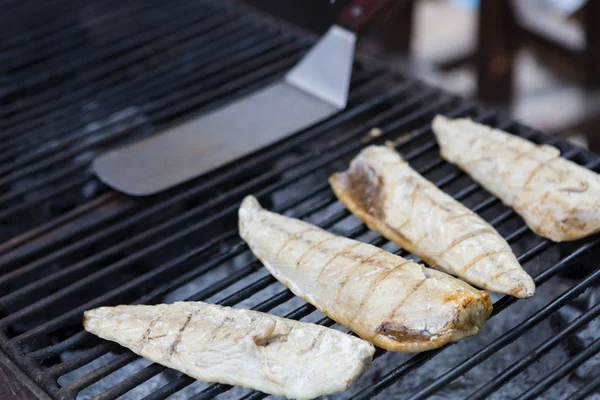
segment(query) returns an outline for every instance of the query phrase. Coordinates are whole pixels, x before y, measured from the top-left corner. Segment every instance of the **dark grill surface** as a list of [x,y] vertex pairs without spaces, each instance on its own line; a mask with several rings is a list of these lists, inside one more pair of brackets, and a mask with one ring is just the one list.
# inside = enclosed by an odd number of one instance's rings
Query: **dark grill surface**
[[[237,208],[243,196],[254,193],[267,208],[312,222],[336,233],[378,245],[403,256],[413,257],[369,230],[336,201],[326,181],[329,174],[346,168],[348,162],[365,144],[391,141],[415,169],[492,223],[507,238],[525,269],[535,277],[539,292],[529,301],[495,296],[493,317],[478,336],[444,348],[416,355],[379,352],[371,370],[343,396],[411,398],[537,398],[591,398],[600,386],[600,329],[596,319],[600,313],[600,269],[592,261],[600,240],[596,237],[561,246],[534,235],[515,214],[453,166],[441,161],[429,125],[433,115],[467,116],[541,143],[557,145],[566,157],[598,172],[600,159],[593,154],[545,136],[463,100],[447,95],[366,60],[355,63],[349,107],[341,113],[280,143],[163,194],[148,198],[129,198],[110,190],[96,179],[89,168],[93,157],[109,148],[151,134],[167,126],[223,104],[279,78],[314,43],[314,38],[221,0],[100,2],[54,0],[42,2],[3,1],[1,6],[0,91],[0,336],[1,358],[10,359],[31,381],[26,384],[56,399],[87,398],[211,398],[215,396],[255,399],[267,396],[247,389],[199,382],[141,358],[114,344],[99,339],[81,330],[82,311],[102,305],[199,300],[254,309],[343,329],[289,292],[265,271],[237,235]],[[366,135],[372,127],[381,127],[382,136]]]

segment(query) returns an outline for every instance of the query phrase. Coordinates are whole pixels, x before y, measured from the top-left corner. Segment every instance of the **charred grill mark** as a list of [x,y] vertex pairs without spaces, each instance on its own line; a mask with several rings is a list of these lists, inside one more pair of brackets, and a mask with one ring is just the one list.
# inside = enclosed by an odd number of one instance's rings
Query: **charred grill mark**
[[474,213],[472,211],[468,210],[468,212],[463,214],[461,214],[451,215],[446,218],[444,222],[447,223],[447,222],[455,220],[466,217],[470,217],[474,216]]
[[[554,217],[553,216],[554,212],[551,208],[547,208],[545,212],[543,214],[544,218],[541,220],[546,220],[553,221]],[[551,193],[551,191],[546,191],[548,192],[545,192],[541,199],[540,198],[539,204],[544,204]],[[524,204],[519,210],[521,210],[526,209],[528,205]],[[534,231],[541,228],[539,224],[536,224]]]
[[324,339],[326,332],[327,331],[323,330],[317,334],[311,342],[306,351],[309,351],[319,347],[321,343]]
[[[423,190],[421,186],[411,178],[407,179],[407,181],[412,181],[417,184],[415,184],[415,188],[411,195],[411,200],[410,213],[414,209],[414,205],[419,193]],[[396,228],[392,228],[397,234],[413,246],[414,244],[411,240],[400,232],[406,226],[413,222],[412,218],[409,217],[402,225]],[[418,240],[419,241],[425,238],[427,235]]]
[[438,257],[443,255],[447,253],[467,240],[471,239],[479,235],[488,234],[496,234],[496,231],[491,227],[487,227],[471,232],[469,232],[459,237],[452,242],[450,246],[437,255]]
[[[307,228],[307,229],[297,233],[293,234],[286,232],[289,236],[285,241],[283,245],[278,251],[275,257],[278,258],[287,245],[288,245],[292,242],[299,239],[300,238],[305,234],[314,230],[314,228]],[[283,231],[278,226],[270,225],[277,230]]]
[[572,193],[583,193],[588,190],[589,186],[587,182],[582,181],[580,182],[581,186],[582,187],[576,188],[567,188],[559,189],[557,190],[561,192]]
[[383,282],[391,273],[399,269],[411,261],[407,260],[385,272],[378,277],[371,284],[367,293],[364,297],[359,305],[355,314],[349,322],[348,326],[351,330],[354,322],[357,319],[365,305],[373,294],[377,286]]
[[458,272],[462,274],[466,273],[469,270],[477,263],[480,261],[495,255],[509,252],[509,250],[505,249],[501,250],[485,253],[478,256],[470,262]]
[[180,342],[184,331],[187,327],[192,319],[193,313],[190,313],[182,327],[180,328],[174,341],[171,345],[169,349],[169,356],[173,356],[174,352],[175,353]]
[[501,272],[497,274],[496,274],[490,278],[490,281],[494,281],[500,278],[501,276],[506,275],[506,274],[511,272],[511,270],[505,270]]
[[384,322],[377,328],[376,333],[380,333],[391,338],[395,340],[401,340],[394,337],[395,336],[390,336],[391,326],[402,328],[399,324],[395,323],[392,321],[394,317],[398,311],[414,293],[416,293],[425,283],[427,279],[423,279],[417,283],[411,292],[395,306],[391,312],[384,318]]
[[296,267],[298,267],[306,256],[312,251],[323,245],[325,243],[336,238],[336,236],[332,236],[324,240],[317,242],[309,247],[298,259],[296,263]]
[[549,162],[554,160],[557,157],[552,158],[544,161],[539,164],[530,174],[524,183],[521,189],[521,191],[528,187],[528,186],[533,179],[535,175],[545,167]]
[[352,245],[347,247],[336,254],[335,254],[333,258],[323,265],[323,266],[316,278],[317,283],[318,282],[322,275],[328,268],[328,267],[336,258],[345,256],[345,255],[349,253],[356,247],[362,244],[362,242],[356,242],[356,243]]
[[280,343],[287,342],[288,340],[288,336],[290,331],[286,333],[284,333],[274,334],[267,337],[261,338],[255,338],[254,342],[257,346],[266,348],[276,343]]
[[158,314],[150,323],[147,329],[144,333],[142,339],[141,347],[143,350],[143,347],[147,344],[149,340],[149,336],[153,328],[158,321],[162,316],[163,314],[162,309]]
[[341,282],[341,283],[336,293],[335,298],[339,298],[340,295],[343,289],[350,279],[356,272],[356,271],[362,267],[367,263],[373,258],[381,254],[382,250],[377,249],[379,250],[374,252],[375,253],[368,257],[363,259],[360,259],[358,264],[350,271],[348,271]]
[[393,340],[400,342],[419,342],[430,336],[430,332],[424,329],[420,330],[408,328],[398,323],[390,322],[384,322],[377,328],[376,333],[381,334]]
[[210,343],[212,343],[215,339],[217,335],[219,330],[228,322],[232,320],[232,318],[228,316],[226,317],[225,317],[221,323],[214,328],[213,327],[212,337],[211,335]]
[[[511,168],[507,168],[504,172],[499,174],[498,181],[501,182],[506,182],[510,181],[509,176],[511,174],[512,170]],[[517,152],[516,156],[506,163],[509,164],[516,163],[519,159],[528,154],[528,153],[520,151],[518,152]],[[498,175],[495,173],[499,171],[499,169],[498,168],[493,168],[493,170],[491,171],[493,175]],[[507,147],[506,150],[517,151],[517,150]],[[497,161],[496,164],[497,166]]]

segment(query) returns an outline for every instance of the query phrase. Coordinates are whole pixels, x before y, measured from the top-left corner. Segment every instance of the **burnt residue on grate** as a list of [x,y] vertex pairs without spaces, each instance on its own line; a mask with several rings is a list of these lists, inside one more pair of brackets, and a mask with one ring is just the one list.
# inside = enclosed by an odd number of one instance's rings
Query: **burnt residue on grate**
[[[372,367],[348,392],[330,398],[366,398],[379,394],[381,398],[504,398],[508,397],[587,398],[597,391],[599,339],[597,320],[600,310],[598,294],[597,237],[559,246],[533,234],[518,216],[455,167],[441,160],[429,125],[436,112],[452,117],[467,116],[538,142],[558,146],[566,157],[599,172],[600,157],[549,138],[466,102],[363,60],[355,64],[348,108],[327,120],[259,152],[167,192],[148,198],[129,198],[102,185],[89,170],[90,160],[102,151],[146,136],[223,104],[278,79],[312,44],[315,39],[239,8],[230,2],[213,0],[181,1],[86,2],[69,0],[53,0],[36,7],[13,1],[1,4],[2,14],[16,22],[4,25],[0,53],[0,331],[0,348],[31,379],[28,383],[55,399],[174,398],[261,398],[266,396],[246,389],[200,382],[151,362],[81,330],[82,311],[102,305],[200,300],[270,312],[344,330],[271,278],[237,235],[237,208],[243,196],[254,193],[267,208],[306,220],[333,232],[377,245],[406,257],[421,261],[369,230],[336,200],[328,185],[329,174],[346,169],[350,159],[367,144],[392,142],[417,171],[493,224],[506,239],[539,287],[534,299],[524,300],[495,296],[494,315],[479,335],[441,349],[416,355],[378,352]],[[35,29],[20,29],[24,20],[37,21]]]

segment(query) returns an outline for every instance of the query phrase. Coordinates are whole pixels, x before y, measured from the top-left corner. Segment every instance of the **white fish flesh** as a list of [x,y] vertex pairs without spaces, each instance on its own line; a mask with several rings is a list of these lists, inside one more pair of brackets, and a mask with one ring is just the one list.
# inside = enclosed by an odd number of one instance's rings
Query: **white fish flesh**
[[331,176],[330,183],[338,199],[371,228],[399,245],[406,250],[418,255],[427,263],[481,288],[522,298],[531,297],[535,291],[535,284],[529,275],[523,270],[508,244],[496,230],[479,216],[445,193],[410,167],[396,151],[385,146],[369,146],[361,151],[352,161],[348,170]]
[[335,330],[309,323],[304,323],[254,311],[224,307],[198,302],[179,302],[169,305],[125,305],[93,309],[84,313],[84,326],[86,330],[102,338],[116,342],[138,354],[167,367],[176,369],[192,377],[205,381],[242,386],[259,390],[266,393],[300,399],[310,399],[326,394],[345,390],[362,375],[370,365],[375,349],[370,343]]
[[482,328],[490,314],[492,307],[488,293],[474,288],[464,282],[444,273],[426,267],[365,243],[337,236],[308,223],[264,210],[254,197],[248,196],[242,203],[239,212],[239,232],[254,253],[271,273],[294,293],[312,304],[335,321],[351,329],[361,337],[387,350],[396,351],[416,352],[433,349],[475,334]]
[[441,149],[441,156],[448,161],[457,165],[489,191],[515,210],[535,233],[557,242],[579,239],[600,231],[600,178],[598,174],[561,157],[559,149],[546,145],[538,145],[517,136],[465,119],[450,120],[442,116],[436,116],[433,122],[433,129]]

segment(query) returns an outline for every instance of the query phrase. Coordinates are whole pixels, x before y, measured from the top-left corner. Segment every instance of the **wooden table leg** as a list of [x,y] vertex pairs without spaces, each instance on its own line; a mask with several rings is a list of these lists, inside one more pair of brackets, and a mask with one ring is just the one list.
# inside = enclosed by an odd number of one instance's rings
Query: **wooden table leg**
[[479,40],[476,60],[477,78],[477,94],[479,99],[488,104],[501,105],[509,105],[512,99],[513,75],[513,68],[516,44],[516,29],[509,0],[481,0],[479,14],[478,39]]
[[584,9],[584,22],[586,45],[584,60],[583,59],[586,84],[592,87],[596,88],[600,87],[600,26],[599,22],[600,14],[600,1],[588,1]]

